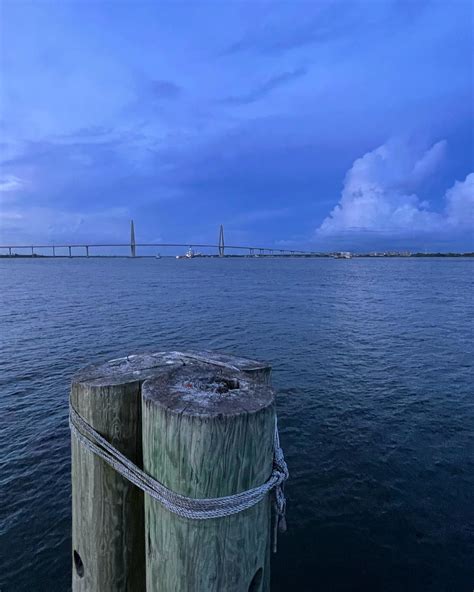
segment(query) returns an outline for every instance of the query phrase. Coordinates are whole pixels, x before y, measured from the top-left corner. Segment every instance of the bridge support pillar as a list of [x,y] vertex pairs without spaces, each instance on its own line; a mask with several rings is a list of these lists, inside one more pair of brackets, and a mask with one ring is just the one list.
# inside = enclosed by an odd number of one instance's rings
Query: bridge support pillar
[[69,257],[72,257],[71,246],[68,247],[69,253]]
[[89,246],[84,247],[86,248],[86,256],[89,257]]
[[13,248],[9,247],[9,256],[12,256],[12,249]]
[[135,257],[136,255],[136,243],[135,236],[134,223],[132,219],[131,221],[131,228],[130,226],[131,234],[131,240],[130,244],[131,252],[131,257]]
[[219,257],[223,257],[225,254],[225,247],[224,234],[224,230],[223,225],[220,226],[219,241],[219,246],[218,250],[219,254]]

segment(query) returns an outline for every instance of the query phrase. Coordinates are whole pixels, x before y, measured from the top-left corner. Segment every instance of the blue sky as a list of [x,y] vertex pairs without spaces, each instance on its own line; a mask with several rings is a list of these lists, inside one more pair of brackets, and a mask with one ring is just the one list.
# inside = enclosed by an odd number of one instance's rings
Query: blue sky
[[138,241],[217,241],[219,223],[224,223],[227,242],[322,250],[413,249],[474,249],[473,15],[471,2],[375,0],[370,1],[280,2],[31,2],[3,0],[1,5],[0,90],[1,167],[0,172],[0,243],[125,240],[129,233],[129,219],[134,218]]

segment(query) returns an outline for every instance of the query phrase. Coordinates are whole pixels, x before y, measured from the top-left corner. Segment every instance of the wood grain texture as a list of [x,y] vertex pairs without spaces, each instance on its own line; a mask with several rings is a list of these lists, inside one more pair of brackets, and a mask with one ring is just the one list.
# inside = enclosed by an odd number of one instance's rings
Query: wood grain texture
[[[72,584],[73,592],[142,592],[145,588],[145,559],[144,504],[142,492],[119,475],[103,461],[82,448],[72,436],[72,508],[73,512]],[[224,354],[191,351],[187,352],[161,352],[133,355],[86,367],[74,376],[71,392],[71,403],[79,414],[138,466],[142,467],[141,391],[143,380],[167,376],[180,369],[204,364],[207,368],[231,366],[238,367],[243,374],[253,375],[257,379],[266,380],[270,372],[269,366],[253,360],[247,360]],[[207,362],[198,361],[203,356]]]
[[[84,449],[73,435],[72,440],[72,512],[73,516],[72,583],[73,592],[142,592],[145,588],[144,509],[142,492],[117,473],[102,460]],[[180,361],[160,353],[134,356],[112,360],[104,364],[89,366],[74,375],[71,393],[71,404],[88,423],[138,466],[142,467],[141,428],[141,383],[145,378],[165,374],[182,365]]]
[[[143,494],[104,462],[83,448],[73,435],[72,442],[73,581],[72,586],[74,592],[89,592],[136,591],[144,589],[143,498]],[[139,405],[140,387],[138,381],[122,385],[91,387],[75,383],[72,388],[71,400],[74,407],[96,430],[112,442],[119,450],[136,463],[142,463],[141,445],[137,439],[141,417]]]
[[[196,364],[175,371],[171,376],[144,381],[142,392],[143,453],[145,470],[172,490],[195,498],[218,497],[241,492],[264,483],[269,477],[272,470],[275,411],[273,390],[264,382],[247,378],[242,372],[211,368],[206,364]],[[181,518],[171,513],[153,499],[145,497],[146,563],[147,592],[261,592],[269,589],[269,572],[271,513],[271,501],[269,496],[253,508],[229,517],[200,521]],[[267,381],[268,372],[262,375]]]

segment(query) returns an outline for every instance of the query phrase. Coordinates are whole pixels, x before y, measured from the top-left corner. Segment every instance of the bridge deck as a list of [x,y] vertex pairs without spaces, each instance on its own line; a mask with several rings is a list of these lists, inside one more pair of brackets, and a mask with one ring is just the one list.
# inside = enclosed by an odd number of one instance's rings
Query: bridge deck
[[30,250],[33,255],[35,250],[44,249],[51,250],[54,257],[56,249],[69,249],[69,256],[77,256],[77,250],[74,254],[72,249],[85,249],[88,257],[89,249],[96,248],[129,248],[127,249],[142,247],[148,248],[152,247],[159,248],[203,248],[216,250],[216,254],[225,256],[225,250],[235,250],[245,251],[251,254],[257,253],[259,254],[302,255],[316,255],[316,253],[307,251],[297,250],[283,249],[271,247],[262,247],[243,245],[221,245],[201,243],[134,243],[133,245],[130,243],[76,243],[54,244],[5,245],[0,245],[0,251],[7,250],[10,255],[16,250]]

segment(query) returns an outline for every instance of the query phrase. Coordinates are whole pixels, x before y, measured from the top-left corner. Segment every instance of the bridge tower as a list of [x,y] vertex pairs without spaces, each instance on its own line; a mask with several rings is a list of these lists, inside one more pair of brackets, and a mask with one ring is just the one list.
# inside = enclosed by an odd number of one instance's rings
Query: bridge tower
[[219,242],[219,256],[222,257],[224,256],[225,252],[224,232],[224,230],[223,225],[220,225]]
[[134,222],[135,221],[131,220],[131,240],[130,244],[131,250],[131,257],[135,257],[136,255],[136,243],[135,239]]

